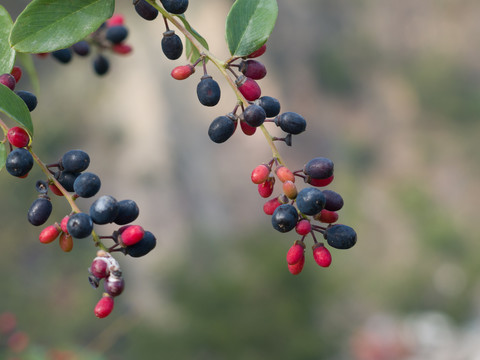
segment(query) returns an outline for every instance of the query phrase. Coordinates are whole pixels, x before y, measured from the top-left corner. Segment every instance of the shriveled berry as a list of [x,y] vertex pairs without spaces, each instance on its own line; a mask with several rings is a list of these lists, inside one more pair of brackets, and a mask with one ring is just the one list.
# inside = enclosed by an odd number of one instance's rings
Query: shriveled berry
[[75,238],[84,238],[88,237],[91,233],[93,229],[93,224],[92,220],[88,214],[82,213],[76,213],[71,215],[67,223],[67,229],[69,234]]
[[243,60],[239,65],[239,71],[243,73],[246,77],[256,80],[259,80],[265,77],[267,73],[266,67],[261,63],[255,60]]
[[61,220],[60,227],[63,232],[68,234],[67,224],[69,219],[69,216],[68,215],[66,216]]
[[147,254],[156,247],[156,239],[154,235],[149,231],[145,231],[143,238],[137,243],[133,245],[125,247],[125,253],[133,257],[141,257]]
[[255,167],[251,174],[251,179],[254,184],[261,184],[265,182],[268,178],[271,171],[270,167],[264,164],[262,164]]
[[130,246],[135,244],[139,242],[144,236],[145,231],[144,230],[141,226],[137,225],[131,225],[127,227],[121,232],[119,241],[122,245],[123,246]]
[[107,28],[108,27],[123,25],[124,23],[124,16],[121,14],[115,14],[110,18],[106,21]]
[[261,47],[247,56],[249,58],[255,58],[260,56],[264,54],[266,50],[266,44],[263,44]]
[[18,83],[22,76],[22,69],[18,66],[14,66],[11,71],[10,73],[14,78],[16,83]]
[[325,210],[327,209],[322,209],[320,213],[319,213],[314,216],[315,220],[325,223],[334,223],[338,220],[339,216],[337,212],[333,211]]
[[138,217],[139,213],[139,209],[135,201],[131,200],[123,200],[118,202],[118,213],[114,221],[117,225],[123,225],[128,224],[132,222]]
[[251,126],[253,127],[257,127],[263,124],[265,120],[266,116],[265,112],[261,106],[252,104],[254,105],[252,105],[248,106],[243,113],[243,117],[246,123]]
[[57,224],[54,225],[51,225],[42,230],[39,235],[39,241],[42,243],[47,244],[54,241],[58,236],[59,235],[61,230]]
[[337,211],[341,209],[343,207],[344,203],[342,196],[336,192],[331,190],[323,190],[323,193],[326,199],[325,208],[327,210],[333,211]]
[[121,25],[117,25],[115,26],[111,26],[107,28],[105,35],[106,39],[113,43],[114,44],[118,44],[125,40],[127,38],[128,34],[128,30],[125,26]]
[[324,208],[325,202],[325,197],[322,191],[316,188],[311,187],[309,188],[305,188],[300,191],[297,196],[296,201],[297,206],[300,212],[306,215],[314,215],[320,212]]
[[306,120],[300,115],[294,112],[286,112],[279,115],[275,118],[275,124],[280,127],[284,131],[294,135],[302,133],[306,128]]
[[160,0],[165,10],[173,14],[182,14],[187,10],[189,2],[188,0]]
[[311,225],[310,221],[306,219],[301,219],[297,224],[295,228],[296,231],[298,235],[304,236],[310,233],[311,231]]
[[280,112],[280,102],[276,99],[272,97],[268,96],[263,96],[253,102],[257,105],[261,106],[264,110],[267,118],[271,118],[277,116]]
[[117,202],[115,198],[109,195],[105,195],[98,198],[90,207],[89,213],[91,218],[94,223],[99,224],[105,224],[113,222],[117,216],[119,212],[119,207]]
[[357,239],[357,235],[354,229],[346,225],[341,224],[337,224],[327,228],[324,234],[324,237],[327,241],[329,245],[337,249],[348,249],[352,247],[356,244]]
[[315,261],[319,266],[324,267],[329,267],[332,261],[332,259],[330,251],[321,243],[317,243],[312,247],[313,251],[313,256]]
[[44,224],[48,219],[52,211],[52,204],[49,198],[43,196],[38,198],[33,202],[28,211],[27,218],[30,223],[35,226],[39,226]]
[[51,54],[55,59],[61,63],[65,64],[69,63],[72,59],[72,50],[69,48],[64,48],[66,49],[62,49],[54,51]]
[[74,187],[73,186],[76,179],[80,174],[79,172],[58,171],[60,172],[55,173],[55,177],[59,183],[63,186],[65,190],[69,192],[73,192],[74,191]]
[[309,176],[313,179],[325,179],[329,178],[333,176],[334,166],[333,162],[330,159],[322,157],[318,157],[309,161],[304,167],[304,173]]
[[245,135],[250,136],[254,134],[255,134],[257,128],[251,126],[243,120],[241,120],[240,123],[242,131]]
[[277,199],[279,198],[274,198],[272,199],[267,201],[263,206],[263,210],[265,214],[269,215],[273,215],[274,212],[277,207],[281,205],[281,202]]
[[242,75],[237,78],[236,82],[235,82],[238,89],[247,101],[253,101],[257,99],[261,96],[261,90],[259,86],[256,82],[256,81],[243,75]]
[[20,97],[25,103],[29,111],[32,112],[36,107],[38,103],[37,97],[32,93],[28,91],[20,90],[19,91],[15,91],[16,95]]
[[73,239],[71,235],[64,233],[63,232],[60,236],[59,241],[59,245],[63,252],[70,252],[73,248]]
[[284,182],[283,183],[282,188],[284,193],[288,198],[293,200],[294,199],[296,198],[298,193],[297,190],[296,186],[292,181],[288,180]]
[[110,67],[110,63],[108,59],[104,56],[101,54],[99,54],[94,58],[93,63],[93,67],[96,74],[101,76],[106,74],[108,71]]
[[288,265],[292,265],[296,264],[301,261],[304,256],[305,245],[303,241],[297,240],[296,240],[292,246],[288,251],[286,257]]
[[29,151],[23,148],[17,148],[10,152],[7,157],[5,166],[8,173],[14,176],[18,177],[22,177],[28,174],[32,168],[34,162],[33,157]]
[[100,318],[104,318],[108,316],[113,310],[114,306],[114,301],[113,297],[105,293],[99,301],[95,307],[94,312],[96,317]]
[[37,180],[36,184],[35,182],[35,187],[36,191],[40,193],[41,194],[46,195],[48,192],[48,185],[46,181],[41,180]]
[[121,55],[125,55],[131,53],[133,49],[130,45],[123,43],[119,43],[121,44],[113,44],[111,49],[114,52]]
[[284,233],[290,231],[295,228],[298,220],[298,213],[295,207],[289,204],[283,204],[276,208],[272,216],[272,225],[276,230]]
[[88,154],[81,150],[70,150],[63,155],[59,163],[62,170],[73,173],[77,172],[81,172],[87,169],[90,163],[90,159]]
[[134,0],[133,4],[134,4],[136,12],[144,19],[150,21],[155,20],[158,15],[158,10],[145,0]]
[[120,295],[123,292],[125,284],[124,280],[122,277],[118,277],[113,274],[115,273],[112,273],[105,279],[104,284],[104,288],[105,292],[106,292],[113,297]]
[[88,42],[84,40],[82,40],[72,45],[72,49],[77,55],[81,56],[85,56],[89,55],[90,51],[90,46]]
[[97,194],[101,186],[101,182],[99,177],[95,174],[90,172],[84,172],[77,177],[74,182],[73,187],[74,190],[77,195],[84,198],[88,198],[92,197]]
[[182,54],[183,50],[183,45],[180,37],[176,34],[174,30],[169,30],[163,33],[163,37],[161,43],[162,50],[164,54],[167,58],[171,60],[175,60],[179,58]]
[[186,79],[195,72],[195,68],[193,65],[189,64],[187,65],[177,66],[172,70],[171,75],[174,79],[178,80],[182,80]]
[[208,131],[208,135],[213,142],[218,143],[222,143],[228,140],[233,134],[235,130],[235,124],[233,120],[226,116],[220,116],[213,120],[213,121],[210,125]]
[[276,178],[270,177],[264,183],[258,184],[258,192],[261,197],[266,198],[270,197],[272,194],[274,189],[275,179]]
[[300,274],[303,269],[305,261],[305,257],[303,256],[300,261],[292,265],[288,265],[288,268],[291,274],[296,275]]
[[0,84],[2,84],[6,86],[12,90],[12,91],[15,89],[16,83],[14,76],[11,74],[6,73],[0,75]]
[[197,95],[198,99],[202,105],[207,106],[215,106],[219,101],[221,96],[221,92],[220,88],[218,84],[212,77],[208,75],[204,75],[201,79],[197,86]]
[[107,259],[102,257],[96,257],[92,263],[90,269],[91,274],[97,278],[101,279],[109,276],[110,272]]
[[278,166],[275,170],[275,172],[278,178],[281,182],[290,181],[295,182],[295,177],[293,173],[286,167],[282,165],[280,166]]
[[307,176],[306,180],[305,178],[305,182],[306,182],[313,186],[318,187],[323,187],[328,185],[333,181],[334,177],[334,175],[324,179],[314,179],[310,176]]
[[20,148],[25,147],[27,146],[30,140],[30,138],[26,130],[20,127],[16,126],[14,127],[13,127],[8,130],[7,137],[10,143],[11,144],[16,147]]

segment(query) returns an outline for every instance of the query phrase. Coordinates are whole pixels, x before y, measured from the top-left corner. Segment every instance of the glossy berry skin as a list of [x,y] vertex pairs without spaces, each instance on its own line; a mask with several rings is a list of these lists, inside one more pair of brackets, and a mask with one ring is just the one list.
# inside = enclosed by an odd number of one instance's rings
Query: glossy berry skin
[[94,312],[96,317],[100,318],[104,318],[108,316],[113,310],[114,306],[114,302],[113,297],[107,294],[104,294],[95,307]]
[[35,226],[39,226],[44,224],[48,219],[52,211],[52,203],[48,197],[39,197],[33,202],[28,211],[27,218],[30,223]]
[[281,114],[275,118],[275,124],[281,128],[281,129],[287,133],[295,135],[299,134],[305,131],[306,127],[306,120],[300,115],[296,113],[292,112],[286,112]]
[[256,80],[259,80],[265,77],[267,73],[265,66],[261,63],[255,60],[243,60],[239,65],[239,71],[243,73],[246,77]]
[[112,196],[106,195],[98,198],[90,207],[89,213],[91,218],[94,223],[99,224],[105,224],[113,222],[118,214],[119,210],[118,204],[115,198],[112,197]]
[[266,44],[263,44],[261,47],[247,56],[249,58],[255,58],[260,56],[264,54],[266,50]]
[[297,197],[298,192],[296,186],[292,181],[288,180],[284,182],[283,183],[282,188],[284,193],[288,198],[293,200],[294,199]]
[[288,265],[288,270],[289,270],[291,274],[296,275],[300,274],[303,269],[305,261],[305,257],[303,256],[300,261],[292,265]]
[[12,69],[10,74],[14,77],[16,83],[18,83],[20,80],[22,76],[22,71],[20,67],[16,66],[15,65]]
[[183,45],[181,40],[179,36],[175,34],[174,30],[169,30],[163,33],[163,37],[161,43],[162,50],[164,54],[167,58],[171,60],[175,60],[179,58],[182,54],[183,50]]
[[107,28],[105,35],[106,39],[110,41],[110,42],[114,44],[118,44],[125,40],[126,39],[128,35],[128,31],[126,27],[122,25],[115,25],[117,26],[112,26]]
[[283,233],[288,232],[295,228],[298,220],[298,213],[295,207],[289,204],[283,204],[276,208],[272,216],[272,224],[274,228],[278,231]]
[[0,84],[2,84],[6,86],[12,90],[12,91],[15,89],[16,83],[14,76],[11,74],[6,73],[0,75]]
[[25,103],[29,111],[32,112],[36,107],[38,103],[37,97],[32,93],[28,91],[27,91],[20,90],[15,92],[17,96],[19,96]]
[[280,201],[279,201],[277,197],[266,202],[263,206],[263,210],[265,214],[269,215],[273,215],[274,212],[277,207],[281,205]]
[[297,224],[295,228],[296,231],[298,235],[304,236],[310,233],[311,231],[311,222],[305,219],[301,219]]
[[268,96],[263,96],[253,102],[257,105],[261,106],[264,110],[267,118],[271,118],[277,116],[280,112],[280,107],[281,109],[280,103],[278,100],[272,97]]
[[332,259],[330,251],[321,243],[316,243],[312,248],[313,252],[313,256],[315,261],[319,266],[324,267],[329,267],[332,261]]
[[266,198],[270,197],[272,194],[274,189],[275,179],[271,177],[264,182],[265,183],[258,184],[258,192],[261,197]]
[[90,46],[88,42],[84,40],[82,40],[72,45],[72,49],[77,55],[81,56],[85,56],[89,55],[90,51]]
[[110,67],[110,63],[108,59],[104,56],[100,54],[98,54],[93,61],[93,66],[94,70],[97,75],[101,76],[105,75],[108,71]]
[[117,203],[118,207],[118,213],[114,220],[117,225],[125,225],[130,223],[137,219],[139,213],[139,209],[135,201],[131,200],[122,200]]
[[173,69],[171,73],[171,75],[174,79],[178,80],[182,80],[186,79],[195,72],[195,68],[191,64],[187,64],[189,65],[178,66]]
[[81,150],[70,150],[63,155],[59,163],[62,170],[69,172],[81,172],[87,169],[90,163],[90,159],[88,154]]
[[308,177],[305,179],[305,183],[306,182],[313,186],[318,187],[324,187],[330,184],[334,179],[334,175],[324,179],[314,179],[310,176],[306,176]]
[[104,288],[105,292],[109,294],[110,296],[115,297],[119,295],[123,292],[125,284],[124,279],[121,277],[116,277],[113,273],[105,279],[104,284]]
[[22,177],[28,174],[32,168],[34,162],[33,157],[29,151],[23,148],[17,148],[10,152],[7,157],[5,166],[8,173],[14,176],[18,177]]
[[125,247],[125,253],[133,257],[140,257],[144,256],[154,249],[156,245],[156,239],[154,235],[149,231],[145,231],[143,238],[137,243],[133,245]]
[[100,279],[108,277],[110,273],[110,271],[108,268],[108,263],[106,259],[101,257],[98,257],[94,259],[90,268],[90,271],[93,276]]
[[235,130],[235,123],[229,117],[225,116],[220,116],[213,120],[213,121],[210,125],[208,131],[208,135],[213,142],[218,143],[222,143],[228,140],[233,134]]
[[343,207],[344,203],[342,196],[336,192],[331,190],[323,190],[323,193],[326,199],[325,208],[327,210],[333,211],[337,211],[341,209]]
[[134,3],[135,9],[138,14],[144,19],[150,21],[151,21],[157,18],[158,14],[158,10],[146,1],[144,0],[135,0]]
[[329,245],[337,249],[348,249],[352,247],[356,244],[357,239],[357,235],[354,229],[346,225],[341,224],[337,224],[327,228],[324,234],[324,237],[327,241]]
[[162,4],[166,11],[173,14],[182,14],[187,10],[189,2],[188,0],[160,0]]
[[54,51],[51,54],[55,59],[61,63],[65,64],[69,63],[72,59],[72,50],[69,48],[65,48],[67,49],[62,49]]
[[42,243],[47,244],[54,241],[58,236],[60,234],[60,230],[58,224],[54,225],[51,225],[42,230],[39,235],[39,241]]
[[59,241],[59,245],[63,252],[70,252],[73,248],[73,239],[71,235],[64,233],[63,232],[60,236]]
[[91,233],[93,229],[93,222],[89,215],[82,213],[75,213],[69,217],[67,224],[67,228],[68,232],[72,237],[80,239],[80,238],[84,238],[88,237]]
[[309,176],[313,179],[325,179],[329,178],[333,176],[334,166],[333,162],[330,159],[322,157],[318,157],[309,161],[304,167],[304,173]]
[[282,165],[280,166],[278,166],[275,170],[275,172],[279,180],[282,182],[288,181],[295,182],[295,177],[293,173],[286,167]]
[[211,107],[216,105],[219,101],[221,96],[221,92],[220,88],[218,84],[212,77],[208,75],[204,75],[201,79],[197,86],[197,95],[198,99],[202,105]]
[[271,171],[270,167],[264,164],[260,164],[262,165],[258,165],[252,172],[251,175],[251,179],[254,184],[261,184],[265,182],[268,178]]
[[69,192],[73,192],[74,190],[74,186],[73,186],[76,179],[80,174],[81,173],[76,172],[60,171],[56,173],[55,172],[55,177],[59,183],[63,186],[65,190]]
[[338,220],[339,216],[337,212],[333,211],[325,210],[327,209],[322,209],[321,212],[315,215],[315,220],[325,223],[334,223]]
[[256,81],[243,75],[240,75],[235,82],[238,89],[247,101],[253,101],[257,99],[261,96],[261,90],[259,86],[256,82]]
[[131,225],[127,227],[121,232],[119,241],[122,245],[123,246],[131,246],[141,241],[144,236],[145,232],[143,228],[141,226],[135,225]]
[[301,241],[297,240],[288,251],[286,257],[288,266],[289,265],[293,265],[301,261],[304,256],[305,244]]
[[311,187],[309,188],[305,188],[300,191],[297,196],[296,201],[297,206],[300,212],[306,215],[314,215],[320,212],[324,208],[325,202],[325,197],[322,191],[316,188]]
[[78,176],[75,180],[73,184],[73,189],[77,195],[83,198],[88,198],[92,197],[97,194],[101,186],[101,182],[99,177],[95,174],[90,172],[84,172]]
[[14,146],[19,148],[26,147],[30,141],[30,138],[26,130],[20,127],[16,126],[9,129],[7,135],[8,141]]
[[247,124],[253,127],[257,127],[263,124],[266,118],[266,116],[265,112],[261,106],[252,104],[254,105],[252,105],[248,106],[243,113],[243,118]]

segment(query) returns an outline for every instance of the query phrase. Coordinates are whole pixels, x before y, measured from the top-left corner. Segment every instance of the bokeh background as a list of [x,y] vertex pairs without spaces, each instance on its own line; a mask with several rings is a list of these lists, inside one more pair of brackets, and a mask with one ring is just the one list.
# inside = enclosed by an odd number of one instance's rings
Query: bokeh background
[[[303,274],[293,277],[287,270],[285,255],[297,235],[276,233],[262,209],[263,202],[250,180],[251,169],[272,157],[261,132],[249,138],[238,132],[224,145],[212,144],[206,133],[211,120],[230,111],[235,99],[213,65],[207,68],[223,89],[220,105],[208,109],[199,104],[194,92],[201,73],[181,82],[171,79],[170,70],[186,61],[168,61],[159,47],[164,27],[162,20],[147,22],[138,17],[129,1],[117,2],[116,11],[124,14],[134,52],[126,57],[111,56],[111,71],[103,78],[94,75],[90,59],[76,58],[66,66],[51,58],[35,59],[41,86],[38,108],[32,113],[36,132],[34,148],[45,162],[56,162],[66,150],[80,148],[91,154],[91,170],[102,178],[101,195],[109,194],[119,199],[134,199],[141,209],[138,222],[157,236],[157,249],[142,259],[118,256],[126,281],[126,291],[117,299],[114,312],[104,320],[95,319],[92,311],[102,292],[89,287],[87,269],[96,253],[89,239],[76,241],[72,253],[63,253],[56,242],[46,246],[38,242],[39,229],[29,225],[25,215],[36,195],[34,184],[42,175],[37,167],[25,180],[15,179],[3,171],[0,177],[0,295],[0,328],[7,329],[14,319],[18,345],[7,346],[8,335],[0,333],[1,359],[108,360],[165,358],[176,359],[300,359],[361,360],[480,359],[480,226],[478,221],[480,160],[480,44],[479,2],[475,0],[307,0],[297,1],[279,0],[279,17],[261,61],[267,65],[268,77],[260,81],[263,93],[279,98],[284,111],[298,111],[308,120],[307,132],[293,138],[293,147],[278,146],[290,169],[299,169],[312,157],[325,156],[335,161],[335,180],[330,188],[342,194],[346,203],[340,214],[341,222],[356,228],[359,243],[349,251],[332,250],[333,262],[329,269],[318,268],[308,252]],[[224,22],[232,0],[191,1],[187,14],[194,28],[209,41],[211,50],[222,59],[228,58],[224,37]],[[69,210],[65,201],[55,196],[52,221],[61,219]],[[28,0],[1,0],[15,19]],[[32,90],[28,75],[18,85],[19,89]],[[104,226],[99,232],[106,235],[115,229]],[[78,201],[85,210],[93,201]]]

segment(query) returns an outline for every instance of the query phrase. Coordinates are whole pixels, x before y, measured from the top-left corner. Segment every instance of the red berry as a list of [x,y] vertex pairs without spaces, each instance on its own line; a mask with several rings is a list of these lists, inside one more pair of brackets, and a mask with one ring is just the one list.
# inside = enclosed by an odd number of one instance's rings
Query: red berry
[[288,269],[293,275],[297,275],[300,274],[303,269],[305,261],[305,257],[303,256],[300,261],[295,264],[292,265],[288,265]]
[[109,27],[123,25],[124,23],[124,16],[121,14],[114,14],[111,18],[106,21],[107,26]]
[[265,77],[267,72],[265,66],[261,63],[255,60],[245,60],[247,61],[242,61],[239,66],[239,70],[247,77],[255,80],[259,80]]
[[67,225],[69,218],[68,214],[67,216],[64,217],[61,221],[60,225],[61,229],[64,233],[68,234]]
[[15,65],[12,69],[11,74],[14,78],[16,82],[17,83],[18,83],[22,75],[22,71],[20,67],[16,66]]
[[27,146],[30,140],[30,138],[26,130],[20,127],[16,126],[14,127],[13,127],[8,130],[7,137],[10,143],[11,144],[16,147],[20,148],[25,147]]
[[266,50],[266,44],[263,44],[261,47],[247,56],[249,58],[255,58],[260,56],[264,54]]
[[12,92],[15,88],[16,82],[14,76],[10,74],[6,73],[1,75],[0,76],[0,84],[2,84],[6,86],[12,90]]
[[107,259],[103,257],[96,257],[93,261],[91,266],[90,269],[91,274],[97,278],[101,279],[102,278],[106,278],[110,273],[108,266],[109,265]]
[[312,247],[313,251],[313,256],[315,261],[319,266],[324,267],[329,267],[332,261],[332,258],[330,253],[328,249],[321,243],[317,243]]
[[243,120],[241,122],[240,120],[241,128],[244,134],[249,136],[253,135],[256,131],[256,127],[253,127],[248,124]]
[[114,298],[106,293],[104,293],[102,298],[99,301],[95,307],[94,312],[95,312],[95,316],[99,318],[104,318],[108,316],[112,311],[114,307]]
[[277,207],[281,205],[281,203],[278,199],[277,197],[266,202],[263,206],[263,211],[268,215],[273,215],[274,212]]
[[42,230],[39,236],[39,238],[40,242],[45,244],[53,242],[58,236],[59,235],[61,230],[58,224],[56,223],[53,225],[51,225]]
[[272,195],[274,187],[275,179],[273,178],[269,178],[268,180],[261,184],[258,184],[258,191],[261,197],[266,198],[270,197]]
[[282,187],[283,189],[284,194],[290,199],[294,200],[297,196],[297,189],[295,185],[292,181],[288,180],[284,182]]
[[125,55],[131,53],[133,49],[131,46],[123,43],[118,43],[120,44],[113,44],[112,47],[112,51],[116,53],[121,55]]
[[300,235],[304,236],[310,233],[311,231],[311,222],[305,219],[301,219],[297,224],[295,228],[296,232]]
[[133,245],[137,243],[143,238],[144,234],[144,230],[141,226],[135,225],[131,225],[122,231],[119,242],[125,246],[129,246]]
[[236,81],[236,85],[241,94],[245,97],[245,99],[249,101],[253,101],[257,99],[261,96],[261,90],[259,86],[256,82],[256,81],[243,75],[242,75],[238,77]]
[[60,248],[65,252],[70,252],[73,248],[73,240],[72,236],[66,233],[62,233],[60,236],[59,241]]
[[296,264],[301,261],[304,256],[305,244],[302,242],[304,241],[296,240],[292,246],[288,251],[287,253],[287,257],[286,257],[288,265],[292,265]]
[[282,165],[275,169],[275,172],[279,180],[282,182],[288,181],[295,182],[295,177],[293,173],[286,167]]
[[59,196],[63,196],[63,193],[58,189],[56,185],[52,183],[53,184],[49,184],[49,187],[52,192],[56,195]]
[[324,179],[315,179],[308,177],[306,178],[305,182],[306,182],[313,186],[318,187],[323,187],[328,185],[333,181],[334,177],[334,175]]
[[195,69],[193,65],[189,64],[187,65],[177,66],[172,70],[171,75],[174,79],[178,80],[182,80],[186,79],[195,72]]
[[267,165],[263,164],[262,164],[260,165],[259,165],[253,170],[251,175],[251,179],[254,184],[261,184],[268,180],[269,175],[271,170],[270,169]]
[[335,223],[338,219],[339,218],[338,213],[334,211],[330,211],[325,209],[322,209],[320,213],[319,213],[314,216],[315,220],[317,220],[324,223]]

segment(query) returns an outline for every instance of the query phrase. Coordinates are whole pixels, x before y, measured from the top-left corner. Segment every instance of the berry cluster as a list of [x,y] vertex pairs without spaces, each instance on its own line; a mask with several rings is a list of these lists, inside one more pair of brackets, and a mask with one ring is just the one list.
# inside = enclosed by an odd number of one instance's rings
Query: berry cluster
[[[14,66],[10,73],[0,74],[0,84],[4,85],[13,91],[18,96],[24,101],[29,111],[32,112],[36,107],[38,102],[36,96],[32,93],[28,91],[20,90],[15,90],[17,84],[20,80],[22,76],[22,70],[19,66]],[[22,146],[17,147],[23,147],[27,145]],[[12,144],[14,146],[18,146],[13,144]]]

